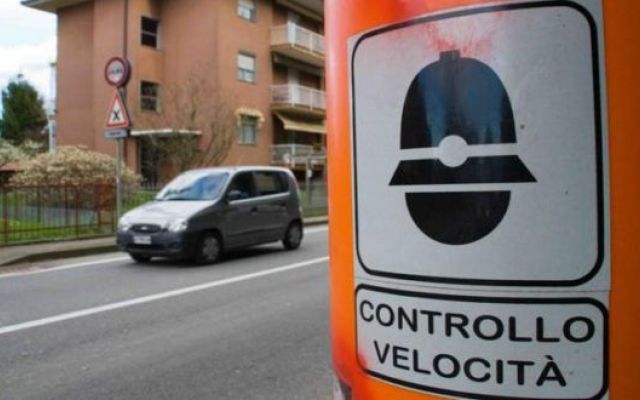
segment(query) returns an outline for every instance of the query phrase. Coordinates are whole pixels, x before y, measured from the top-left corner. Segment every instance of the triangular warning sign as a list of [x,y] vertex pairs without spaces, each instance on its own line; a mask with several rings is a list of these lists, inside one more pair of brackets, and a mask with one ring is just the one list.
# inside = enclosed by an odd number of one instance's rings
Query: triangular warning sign
[[123,100],[120,93],[116,92],[110,105],[106,125],[106,129],[123,128],[127,128],[131,126],[131,123],[129,115]]

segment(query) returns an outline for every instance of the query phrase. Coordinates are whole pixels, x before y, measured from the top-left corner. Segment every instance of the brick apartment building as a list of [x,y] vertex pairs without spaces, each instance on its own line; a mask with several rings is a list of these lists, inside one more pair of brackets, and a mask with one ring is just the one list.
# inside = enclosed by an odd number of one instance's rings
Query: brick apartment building
[[[324,174],[325,122],[323,0],[24,0],[23,5],[58,14],[57,98],[56,109],[57,141],[59,145],[81,144],[99,152],[115,154],[115,143],[104,139],[103,134],[106,113],[114,90],[104,81],[103,68],[109,57],[122,55],[125,50],[133,71],[127,90],[129,109],[135,115],[162,113],[163,87],[189,79],[196,66],[207,66],[207,77],[223,93],[233,99],[238,132],[225,164],[288,165],[302,177],[306,168],[313,168],[316,178]],[[126,163],[150,181],[167,179],[157,174],[160,167],[154,166],[154,154],[145,137],[187,134],[180,126],[169,126],[156,130],[136,124],[125,144]]]

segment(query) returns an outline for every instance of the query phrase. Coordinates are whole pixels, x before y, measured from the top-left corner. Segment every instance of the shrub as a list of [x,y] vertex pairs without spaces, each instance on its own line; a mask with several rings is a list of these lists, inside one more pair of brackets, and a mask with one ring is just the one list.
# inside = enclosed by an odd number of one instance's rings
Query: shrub
[[[61,146],[56,149],[55,156],[48,153],[40,154],[20,164],[21,171],[11,178],[10,183],[24,185],[82,185],[115,184],[115,159],[111,156],[89,150],[79,146]],[[135,186],[139,184],[141,178],[131,170],[123,166],[123,183],[128,186]]]
[[34,156],[42,150],[42,145],[31,140],[27,140],[18,146],[14,145],[10,142],[0,138],[0,168],[8,164],[21,161]]

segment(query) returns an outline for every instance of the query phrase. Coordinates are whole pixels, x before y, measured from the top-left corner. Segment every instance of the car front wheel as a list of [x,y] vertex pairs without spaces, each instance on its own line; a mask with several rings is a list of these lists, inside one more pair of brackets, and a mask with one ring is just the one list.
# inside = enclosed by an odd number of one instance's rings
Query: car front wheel
[[196,248],[196,253],[194,258],[196,263],[201,264],[210,264],[214,263],[218,261],[221,255],[222,251],[222,247],[221,242],[218,236],[212,233],[204,233],[200,239]]

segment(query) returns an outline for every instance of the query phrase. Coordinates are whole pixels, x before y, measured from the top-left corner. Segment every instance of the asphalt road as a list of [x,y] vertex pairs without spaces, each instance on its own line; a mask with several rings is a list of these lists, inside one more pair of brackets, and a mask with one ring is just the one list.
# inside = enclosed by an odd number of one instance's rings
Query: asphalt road
[[161,261],[143,265],[135,264],[119,253],[90,258],[37,265],[0,274],[0,399],[278,399],[330,399],[332,386],[328,324],[327,273],[327,229],[321,226],[308,228],[302,248],[288,253],[278,245],[263,246],[227,256],[224,261],[216,265],[197,267],[184,263]]

